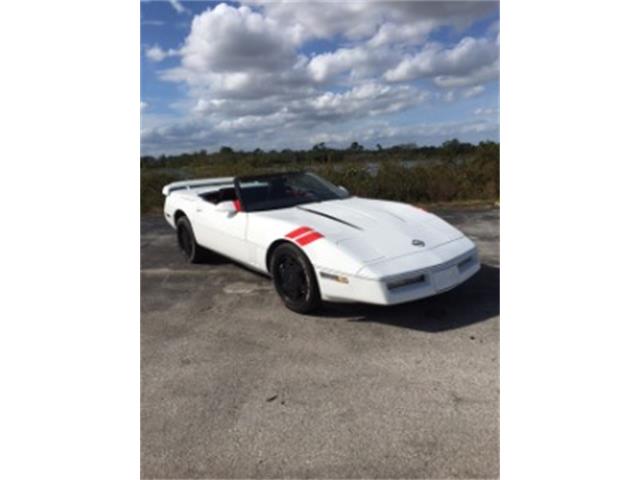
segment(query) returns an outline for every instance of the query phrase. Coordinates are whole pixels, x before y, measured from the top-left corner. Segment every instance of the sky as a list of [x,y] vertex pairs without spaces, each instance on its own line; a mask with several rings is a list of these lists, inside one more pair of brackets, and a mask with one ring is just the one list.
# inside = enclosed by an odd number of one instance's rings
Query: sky
[[451,138],[472,142],[499,140],[499,2],[450,2],[352,1],[296,2],[254,0],[234,2],[141,1],[141,154],[150,155],[181,153],[203,150],[214,151],[225,145],[238,150],[307,149],[320,142],[341,149],[355,141],[369,148],[402,144],[437,145]]

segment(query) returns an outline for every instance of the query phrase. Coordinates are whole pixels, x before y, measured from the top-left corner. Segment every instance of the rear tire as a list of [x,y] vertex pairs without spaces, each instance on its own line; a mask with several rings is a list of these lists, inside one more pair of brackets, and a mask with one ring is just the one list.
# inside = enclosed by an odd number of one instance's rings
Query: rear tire
[[289,243],[283,243],[275,249],[270,261],[270,270],[275,288],[286,307],[295,312],[305,314],[318,309],[322,305],[320,292],[313,267],[304,253],[297,247]]
[[193,264],[201,262],[206,256],[206,250],[198,245],[195,239],[191,225],[187,217],[183,216],[176,221],[176,228],[178,244],[180,250],[187,261]]

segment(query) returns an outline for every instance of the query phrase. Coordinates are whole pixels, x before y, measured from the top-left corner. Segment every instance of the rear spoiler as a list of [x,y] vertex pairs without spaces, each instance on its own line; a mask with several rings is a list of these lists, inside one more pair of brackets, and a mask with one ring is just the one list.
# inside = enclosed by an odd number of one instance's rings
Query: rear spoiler
[[211,187],[232,184],[234,180],[234,177],[216,177],[218,178],[213,178],[193,180],[189,180],[173,182],[164,186],[162,190],[163,195],[168,196],[172,192],[178,190],[205,187]]

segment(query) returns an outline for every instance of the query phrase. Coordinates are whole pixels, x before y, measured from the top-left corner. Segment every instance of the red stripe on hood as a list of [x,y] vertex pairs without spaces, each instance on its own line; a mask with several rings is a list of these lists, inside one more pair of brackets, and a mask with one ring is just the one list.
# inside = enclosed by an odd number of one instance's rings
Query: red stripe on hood
[[305,226],[296,229],[287,234],[286,237],[287,238],[293,239],[302,235],[308,232],[310,232],[313,230],[310,228]]
[[304,246],[318,239],[323,238],[323,235],[317,232],[313,231],[312,232],[304,235],[296,240],[296,241],[300,246]]

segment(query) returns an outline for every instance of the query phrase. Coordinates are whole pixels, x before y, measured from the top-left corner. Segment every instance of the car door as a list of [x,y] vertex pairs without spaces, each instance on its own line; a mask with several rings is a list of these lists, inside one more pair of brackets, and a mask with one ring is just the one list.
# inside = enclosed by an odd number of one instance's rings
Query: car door
[[247,212],[237,211],[231,212],[218,210],[215,204],[201,199],[196,208],[196,220],[198,224],[197,239],[202,246],[241,262],[247,263],[248,257],[246,235],[248,216]]

